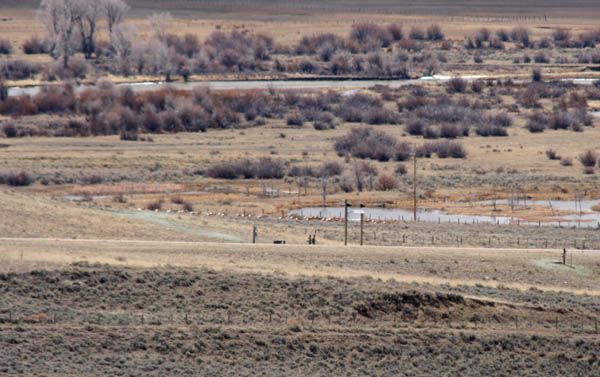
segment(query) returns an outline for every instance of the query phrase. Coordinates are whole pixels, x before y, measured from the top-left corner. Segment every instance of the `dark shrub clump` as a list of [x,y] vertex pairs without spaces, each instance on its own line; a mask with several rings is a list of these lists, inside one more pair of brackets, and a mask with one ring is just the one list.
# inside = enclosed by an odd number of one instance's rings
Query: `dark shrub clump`
[[28,186],[32,184],[34,180],[30,175],[25,172],[20,172],[18,173],[14,173],[0,174],[0,184],[4,184],[17,187]]
[[410,154],[410,146],[406,143],[399,142],[392,136],[380,131],[376,131],[370,128],[356,128],[351,130],[348,134],[338,139],[335,143],[334,148],[339,156],[350,155],[357,158],[366,159],[371,159],[381,161],[388,161],[393,159],[402,160],[409,158]]

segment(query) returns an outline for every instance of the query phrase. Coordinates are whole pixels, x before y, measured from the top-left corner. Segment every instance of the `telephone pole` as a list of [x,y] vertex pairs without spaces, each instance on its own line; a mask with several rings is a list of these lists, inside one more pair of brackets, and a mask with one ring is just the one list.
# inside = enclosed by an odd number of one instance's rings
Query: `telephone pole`
[[344,243],[345,247],[347,245],[348,233],[348,208],[349,204],[347,200],[345,200],[344,203]]
[[413,175],[413,219],[415,223],[417,220],[417,163],[416,144],[414,147],[414,156],[413,160],[414,164]]
[[360,215],[360,244],[362,247],[363,243],[364,225],[364,212],[361,212]]

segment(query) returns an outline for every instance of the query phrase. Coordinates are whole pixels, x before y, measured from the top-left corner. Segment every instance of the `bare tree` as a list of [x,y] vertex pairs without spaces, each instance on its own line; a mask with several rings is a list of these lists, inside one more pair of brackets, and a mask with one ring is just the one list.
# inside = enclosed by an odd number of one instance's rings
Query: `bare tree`
[[177,55],[171,50],[167,44],[168,23],[170,22],[171,18],[170,13],[160,13],[158,14],[154,14],[148,18],[149,25],[152,31],[153,37],[148,43],[148,49],[146,52],[147,65],[153,74],[165,74],[166,81],[170,81],[172,73],[174,69],[174,62],[173,57]]
[[369,186],[369,190],[373,190],[375,177],[378,175],[378,169],[372,164],[368,162],[364,161],[355,161],[353,167],[353,172],[357,189],[360,193],[364,190],[366,182]]
[[95,50],[95,34],[97,23],[102,11],[102,2],[95,0],[78,0],[77,5],[76,17],[80,32],[81,45],[81,49],[86,59],[90,59]]
[[167,81],[170,81],[170,77],[173,69],[171,55],[170,51],[165,42],[155,39],[149,41],[145,55],[147,69],[153,74],[164,74]]
[[120,0],[103,0],[101,3],[104,9],[107,18],[108,32],[112,37],[113,29],[123,21],[124,17],[130,8],[124,1]]
[[74,34],[77,23],[80,16],[80,5],[77,0],[42,0],[40,6],[39,14],[46,28],[51,43],[53,56],[62,59],[63,67],[67,69],[69,60],[73,52],[74,38]]
[[168,24],[171,20],[170,12],[164,13],[154,14],[147,19],[150,25],[151,29],[153,33],[153,37],[162,42],[166,42],[167,32],[168,28]]
[[136,33],[130,25],[122,24],[118,24],[113,27],[111,35],[111,44],[115,52],[117,69],[120,72],[126,75],[130,74],[132,70],[132,58],[134,51],[132,40],[133,41]]

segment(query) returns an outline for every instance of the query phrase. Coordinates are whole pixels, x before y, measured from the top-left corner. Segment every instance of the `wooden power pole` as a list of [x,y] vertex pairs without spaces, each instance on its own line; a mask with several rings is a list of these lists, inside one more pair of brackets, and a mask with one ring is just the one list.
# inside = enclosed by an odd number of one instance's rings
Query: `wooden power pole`
[[417,162],[416,147],[415,145],[414,152],[414,157],[413,162],[414,160],[413,179],[413,219],[416,223],[417,219]]
[[362,247],[363,243],[364,225],[364,212],[361,212],[360,215],[360,244]]
[[344,203],[344,243],[345,247],[347,245],[348,233],[348,208],[349,204],[347,200],[345,200]]

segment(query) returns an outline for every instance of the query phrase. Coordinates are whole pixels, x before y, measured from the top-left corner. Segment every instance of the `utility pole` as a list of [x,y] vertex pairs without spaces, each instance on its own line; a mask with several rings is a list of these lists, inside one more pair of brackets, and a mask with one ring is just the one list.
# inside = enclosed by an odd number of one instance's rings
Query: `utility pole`
[[414,147],[414,157],[413,162],[414,160],[413,179],[413,205],[414,203],[413,210],[413,219],[415,223],[417,220],[417,163],[416,144]]
[[347,200],[345,200],[344,203],[344,243],[345,247],[347,245],[348,233],[348,210],[349,204]]
[[364,219],[364,212],[361,212],[360,215],[360,243],[361,247],[363,245],[363,241]]

